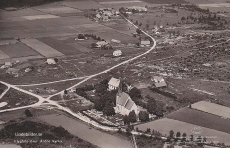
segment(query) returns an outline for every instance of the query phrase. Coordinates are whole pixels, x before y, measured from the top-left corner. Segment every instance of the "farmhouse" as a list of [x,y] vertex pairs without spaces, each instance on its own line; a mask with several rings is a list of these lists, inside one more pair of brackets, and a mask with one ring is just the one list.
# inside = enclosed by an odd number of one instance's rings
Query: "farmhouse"
[[5,64],[1,66],[1,69],[9,68],[12,67],[12,63],[10,62],[5,62]]
[[118,88],[120,84],[120,79],[117,79],[112,77],[109,82],[108,85],[108,90],[113,90],[118,89]]
[[17,75],[19,71],[19,69],[13,68],[9,68],[6,72],[6,73],[11,74]]
[[149,47],[150,45],[150,41],[148,40],[144,41],[142,40],[140,44],[141,47]]
[[155,87],[159,88],[162,87],[166,87],[167,85],[165,81],[162,77],[156,76],[155,76],[150,80],[154,81],[155,85],[154,83]]
[[116,50],[113,52],[113,56],[117,57],[122,55],[122,51],[120,50]]
[[137,114],[139,113],[138,108],[134,101],[132,100],[128,94],[124,92],[118,91],[116,98],[116,107],[114,107],[116,113],[117,113],[124,115],[128,115],[131,111],[135,110],[133,111]]

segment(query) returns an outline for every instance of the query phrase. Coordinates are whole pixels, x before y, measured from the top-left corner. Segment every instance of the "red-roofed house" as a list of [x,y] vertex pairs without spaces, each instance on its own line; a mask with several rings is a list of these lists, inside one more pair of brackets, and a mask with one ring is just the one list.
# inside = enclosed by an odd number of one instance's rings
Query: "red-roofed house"
[[124,115],[128,115],[133,109],[136,114],[138,114],[139,113],[137,105],[135,103],[130,97],[127,93],[123,92],[121,92],[119,91],[116,97],[116,107],[114,108],[116,113],[117,113]]

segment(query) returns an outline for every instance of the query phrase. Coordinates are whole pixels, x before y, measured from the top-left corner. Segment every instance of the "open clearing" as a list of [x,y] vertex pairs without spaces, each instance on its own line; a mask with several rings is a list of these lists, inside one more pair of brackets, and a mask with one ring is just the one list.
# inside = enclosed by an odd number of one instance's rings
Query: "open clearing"
[[11,58],[16,58],[20,57],[33,56],[39,55],[38,53],[27,46],[21,43],[15,43],[17,44],[12,44],[4,45],[0,46],[0,51],[2,51]]
[[147,128],[151,128],[151,130],[153,130],[158,131],[164,135],[169,135],[169,131],[172,130],[175,132],[173,133],[180,132],[181,134],[186,133],[188,137],[190,135],[198,136],[202,136],[207,137],[207,141],[219,141],[220,143],[224,143],[228,145],[230,144],[230,134],[229,134],[211,129],[203,127],[199,127],[202,129],[202,133],[200,134],[195,134],[191,131],[195,128],[199,126],[183,122],[171,119],[165,118],[142,124],[135,126],[135,129],[137,126],[139,130],[146,131]]
[[192,104],[192,108],[195,109],[206,112],[212,114],[226,118],[230,118],[230,108],[216,104],[209,102],[205,101],[202,101]]
[[192,124],[199,126],[200,126],[213,129],[224,132],[229,133],[230,133],[230,120],[221,118],[222,117],[216,116],[211,114],[196,110],[185,107],[186,108],[179,109],[179,110],[168,115],[167,114],[167,118],[173,119]]
[[41,54],[46,57],[50,57],[63,56],[63,54],[54,49],[47,45],[35,39],[22,39],[24,40],[20,40],[28,46],[32,48]]

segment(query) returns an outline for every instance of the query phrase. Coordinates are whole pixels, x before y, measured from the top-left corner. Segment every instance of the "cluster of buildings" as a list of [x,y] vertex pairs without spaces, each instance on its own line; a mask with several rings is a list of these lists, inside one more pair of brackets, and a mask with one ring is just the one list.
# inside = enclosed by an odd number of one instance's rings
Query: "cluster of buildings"
[[121,84],[121,80],[119,79],[117,79],[112,77],[109,82],[108,85],[108,90],[114,90],[118,89],[118,92],[116,96],[116,106],[114,108],[116,113],[118,113],[122,115],[127,115],[132,111],[133,111],[137,114],[139,114],[139,110],[140,111],[135,103],[130,97],[127,93],[121,91],[121,89],[119,88]]
[[98,21],[107,21],[111,18],[118,18],[116,17],[120,16],[118,11],[117,11],[112,8],[99,8],[97,11],[96,17],[95,20]]
[[128,7],[125,9],[127,14],[138,13],[146,13],[148,11],[147,8],[138,6],[131,6],[133,7]]
[[[112,77],[108,83],[108,90],[118,90],[118,92],[116,96],[116,106],[114,108],[116,113],[118,113],[122,115],[127,115],[132,111],[133,111],[137,114],[139,114],[140,110],[133,100],[130,97],[126,92],[122,92],[122,90],[120,88],[122,83],[120,79],[117,79]],[[150,80],[155,84],[153,84],[156,88],[160,88],[168,86],[167,85],[163,77],[155,76]]]

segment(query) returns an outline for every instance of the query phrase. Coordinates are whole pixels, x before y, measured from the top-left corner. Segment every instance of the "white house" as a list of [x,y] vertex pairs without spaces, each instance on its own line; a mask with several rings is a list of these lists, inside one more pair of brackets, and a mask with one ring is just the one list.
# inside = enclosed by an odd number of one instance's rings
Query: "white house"
[[162,87],[166,87],[167,85],[164,79],[164,78],[157,76],[155,76],[150,80],[154,81],[156,87],[158,88]]
[[57,64],[55,60],[53,58],[49,58],[48,60],[47,58],[47,64],[51,65],[52,64]]
[[109,82],[108,85],[108,90],[113,90],[118,89],[118,88],[120,84],[120,79],[117,79],[112,77]]
[[133,111],[137,114],[139,114],[139,111],[137,106],[133,100],[132,100],[128,94],[124,92],[118,91],[118,93],[116,97],[116,107],[114,107],[116,113],[118,113],[122,115],[127,115],[132,111]]
[[116,50],[113,52],[113,56],[117,57],[122,55],[122,51],[120,50]]
[[149,47],[150,45],[150,41],[148,40],[144,41],[143,39],[140,44],[141,47]]

